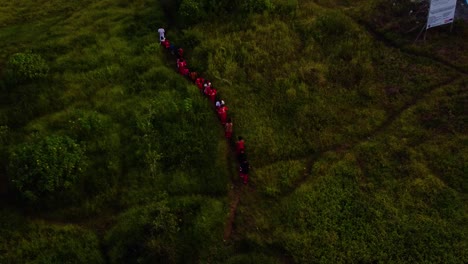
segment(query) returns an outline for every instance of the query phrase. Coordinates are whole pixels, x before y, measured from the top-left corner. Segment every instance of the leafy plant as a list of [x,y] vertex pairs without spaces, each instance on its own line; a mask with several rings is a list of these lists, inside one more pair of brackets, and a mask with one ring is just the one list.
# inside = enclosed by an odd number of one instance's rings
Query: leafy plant
[[72,139],[62,136],[49,136],[34,142],[27,142],[14,147],[10,154],[8,170],[13,185],[20,193],[22,197],[32,202],[36,202],[42,198],[47,197],[52,197],[60,192],[71,188],[78,179],[86,165],[83,150]]
[[117,225],[112,228],[106,236],[106,243],[110,248],[110,259],[111,263],[148,263],[152,262],[165,263],[175,263],[177,253],[176,236],[178,231],[177,220],[175,216],[167,205],[167,201],[163,200],[146,206],[133,208],[123,214],[119,217]]
[[43,78],[46,77],[49,71],[49,67],[46,62],[39,54],[29,53],[17,53],[12,55],[9,59],[7,63],[7,76],[10,81],[14,83],[22,83]]

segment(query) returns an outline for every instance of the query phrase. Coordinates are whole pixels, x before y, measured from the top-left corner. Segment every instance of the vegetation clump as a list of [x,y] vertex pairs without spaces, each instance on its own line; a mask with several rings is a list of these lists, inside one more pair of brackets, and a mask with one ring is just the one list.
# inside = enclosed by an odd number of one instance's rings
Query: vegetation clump
[[40,202],[41,198],[52,197],[67,190],[71,189],[79,178],[86,166],[84,151],[71,138],[64,136],[48,136],[33,142],[26,142],[15,147],[10,154],[8,170],[13,185],[21,194],[26,199],[33,202]]
[[49,67],[47,63],[39,54],[31,53],[17,53],[12,55],[9,59],[7,63],[7,69],[6,74],[8,79],[13,83],[24,83],[30,81],[38,80],[46,77],[49,71]]

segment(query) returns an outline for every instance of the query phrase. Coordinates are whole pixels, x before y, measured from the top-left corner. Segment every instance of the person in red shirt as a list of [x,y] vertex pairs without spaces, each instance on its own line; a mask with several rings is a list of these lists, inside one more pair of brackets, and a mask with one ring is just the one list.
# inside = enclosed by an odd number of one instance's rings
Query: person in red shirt
[[162,42],[161,40],[161,44],[167,49],[169,49],[170,45],[170,43],[165,37]]
[[217,91],[215,88],[211,88],[209,91],[208,96],[210,100],[214,105],[215,103],[215,102]]
[[209,86],[204,86],[203,94],[208,97],[211,91],[211,87]]
[[203,85],[204,89],[203,91],[206,96],[210,95],[209,94],[209,92],[211,88],[211,82],[210,82],[207,80],[205,80]]
[[188,74],[189,74],[189,70],[188,70],[186,61],[182,58],[181,58],[177,60],[177,66],[180,74],[181,74],[185,76]]
[[178,60],[177,58],[177,66],[180,72],[181,67],[182,68],[183,68],[187,67],[187,63],[186,62],[183,58],[179,58]]
[[191,81],[195,83],[198,77],[198,73],[194,71],[191,72],[189,78],[190,76]]
[[225,135],[226,139],[230,140],[232,138],[233,126],[232,120],[233,119],[229,118],[228,117],[227,122],[225,125]]
[[179,58],[183,58],[183,56],[184,52],[182,48],[179,48],[177,51],[177,55]]
[[241,157],[239,156],[245,153],[245,146],[244,142],[245,143],[243,138],[241,137],[243,136],[239,136],[238,139],[238,141],[236,143],[236,152],[239,157]]
[[224,105],[222,105],[219,109],[218,107],[217,113],[218,111],[218,116],[220,120],[222,125],[224,126],[226,123],[227,119],[227,115],[228,107]]
[[189,69],[186,67],[184,67],[180,69],[180,74],[184,76],[188,76],[190,73]]
[[202,90],[203,92],[203,85],[205,80],[201,77],[200,77],[196,79],[195,83],[201,92]]

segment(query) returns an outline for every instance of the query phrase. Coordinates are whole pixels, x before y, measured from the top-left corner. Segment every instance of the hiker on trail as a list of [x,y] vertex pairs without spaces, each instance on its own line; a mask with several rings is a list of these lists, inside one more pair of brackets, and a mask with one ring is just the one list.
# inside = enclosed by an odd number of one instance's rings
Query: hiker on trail
[[184,52],[182,48],[179,48],[177,51],[177,55],[179,58],[183,58],[183,56]]
[[186,67],[182,67],[184,68],[180,68],[179,71],[181,75],[188,77],[190,73],[190,70]]
[[250,168],[250,165],[247,159],[243,159],[241,163],[240,164],[239,172],[240,176],[243,180],[243,183],[246,184],[247,184],[249,176],[248,176]]
[[233,126],[232,119],[229,117],[227,120],[226,124],[225,125],[225,135],[226,139],[230,140],[232,137]]
[[175,45],[171,44],[170,43],[169,51],[170,51],[172,55],[174,55],[176,50],[177,50],[177,47]]
[[177,58],[177,67],[179,70],[179,72],[182,68],[186,68],[187,67],[187,63],[186,62],[183,58],[179,58],[178,60]]
[[238,156],[239,159],[243,153],[244,155],[245,151],[245,144],[244,140],[242,136],[240,136],[239,135],[238,140],[236,143],[236,152]]
[[217,110],[219,119],[220,119],[222,125],[224,126],[226,123],[227,119],[227,115],[228,107],[224,105],[220,105],[222,106]]
[[215,102],[217,91],[215,88],[212,88],[209,90],[208,97],[213,104],[215,104]]
[[161,42],[164,40],[165,40],[165,32],[164,28],[159,28],[158,31],[160,36],[159,38]]
[[167,49],[169,49],[171,45],[169,41],[170,40],[168,40],[164,38],[161,42],[161,46],[162,45]]
[[205,96],[209,96],[211,89],[211,87],[207,86],[203,86],[205,87],[203,91],[203,93]]
[[217,109],[218,109],[223,105],[226,103],[222,100],[217,100],[215,104],[216,108]]
[[189,76],[191,81],[195,83],[198,77],[198,73],[194,71],[192,71]]
[[208,96],[209,92],[211,88],[211,82],[210,82],[207,80],[205,80],[203,85],[204,89],[204,91],[203,89],[205,95]]
[[178,60],[177,58],[177,65],[179,73],[184,76],[188,76],[189,74],[190,73],[188,67],[187,69],[187,64],[185,60],[183,58],[179,58]]
[[201,92],[202,90],[203,92],[203,86],[205,81],[204,78],[200,77],[196,79],[195,83]]

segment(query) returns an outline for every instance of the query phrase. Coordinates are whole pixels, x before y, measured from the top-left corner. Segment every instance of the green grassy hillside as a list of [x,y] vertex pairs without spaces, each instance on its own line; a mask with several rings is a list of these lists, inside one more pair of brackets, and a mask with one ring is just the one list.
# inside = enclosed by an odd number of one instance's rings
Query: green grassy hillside
[[[78,3],[67,1],[0,1],[0,193],[2,197],[0,220],[0,263],[468,263],[467,150],[467,51],[468,24],[457,21],[451,34],[446,26],[429,31],[426,40],[414,42],[418,31],[409,26],[421,19],[406,14],[415,6],[407,1],[356,0],[259,0],[209,1],[89,0]],[[243,186],[237,176],[235,159],[212,108],[196,87],[175,72],[175,59],[158,44],[158,27],[165,26],[169,40],[185,49],[189,66],[211,80],[230,109],[235,136],[243,135],[252,169],[249,185]]]

